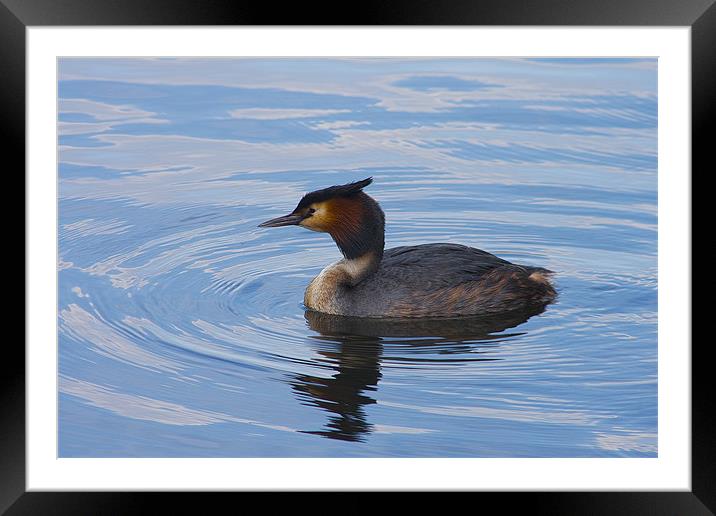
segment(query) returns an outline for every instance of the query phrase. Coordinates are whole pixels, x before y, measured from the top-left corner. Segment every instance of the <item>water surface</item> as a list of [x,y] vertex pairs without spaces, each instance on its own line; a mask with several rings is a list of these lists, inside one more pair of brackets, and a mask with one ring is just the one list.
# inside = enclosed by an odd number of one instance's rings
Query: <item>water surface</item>
[[[650,457],[657,455],[657,135],[656,59],[156,59],[61,59],[59,65],[59,454],[66,457]],[[484,249],[506,259],[555,270],[559,299],[542,312],[457,321],[371,322],[331,318],[304,311],[303,290],[313,276],[341,256],[328,236],[297,228],[259,229],[257,223],[290,211],[305,192],[372,176],[375,182],[366,191],[380,202],[387,216],[387,247],[451,241]]]

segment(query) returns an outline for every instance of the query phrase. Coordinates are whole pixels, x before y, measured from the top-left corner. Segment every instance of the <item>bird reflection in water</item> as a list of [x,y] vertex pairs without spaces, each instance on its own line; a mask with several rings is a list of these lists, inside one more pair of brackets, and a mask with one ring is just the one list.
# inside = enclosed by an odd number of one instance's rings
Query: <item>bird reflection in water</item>
[[421,359],[413,353],[419,348],[439,347],[439,354],[471,354],[462,361],[482,361],[497,360],[492,357],[480,357],[480,347],[488,342],[516,336],[523,333],[500,333],[525,322],[531,317],[544,311],[545,304],[521,311],[481,317],[442,318],[436,319],[391,319],[361,318],[332,315],[309,310],[304,314],[310,328],[321,335],[313,336],[317,352],[335,372],[330,378],[302,374],[295,375],[290,382],[302,403],[321,408],[330,414],[327,424],[320,430],[304,430],[303,432],[346,441],[363,441],[373,428],[367,420],[365,406],[377,403],[371,392],[376,391],[381,375],[381,362],[384,346],[390,345],[392,362],[414,363]]

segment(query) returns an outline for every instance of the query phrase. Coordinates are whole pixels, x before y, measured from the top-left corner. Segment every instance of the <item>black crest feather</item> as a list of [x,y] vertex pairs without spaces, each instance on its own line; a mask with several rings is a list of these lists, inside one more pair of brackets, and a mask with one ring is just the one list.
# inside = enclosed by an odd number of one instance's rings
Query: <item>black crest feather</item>
[[368,178],[355,182],[342,185],[337,185],[308,193],[302,198],[298,204],[297,209],[305,207],[315,203],[323,202],[336,197],[349,197],[362,191],[362,189],[372,183],[372,177],[368,177]]

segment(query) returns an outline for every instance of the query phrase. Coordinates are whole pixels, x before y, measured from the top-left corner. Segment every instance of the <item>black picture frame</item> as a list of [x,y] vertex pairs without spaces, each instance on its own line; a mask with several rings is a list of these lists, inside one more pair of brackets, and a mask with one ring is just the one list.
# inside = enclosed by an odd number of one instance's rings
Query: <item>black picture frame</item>
[[[716,104],[716,0],[479,0],[436,3],[423,0],[361,3],[358,9],[348,9],[336,2],[328,9],[287,2],[278,9],[270,5],[208,0],[0,0],[0,51],[3,80],[0,90],[6,161],[13,155],[16,169],[25,165],[25,31],[28,26],[203,25],[426,25],[681,26],[691,27],[692,74],[692,169],[705,169],[711,153]],[[716,461],[714,455],[716,427],[709,399],[713,388],[710,383],[709,339],[693,340],[692,353],[692,492],[628,492],[472,493],[480,502],[495,501],[507,512],[527,504],[530,514],[713,514],[716,509]],[[0,427],[0,511],[9,515],[30,514],[122,514],[149,511],[149,500],[159,501],[165,513],[177,508],[188,508],[185,493],[131,493],[25,492],[25,353],[14,339],[6,339],[5,368],[2,378],[2,423]],[[355,511],[373,509],[352,494],[341,499],[340,506]],[[206,494],[199,503],[206,507]],[[686,342],[671,345],[692,345]]]

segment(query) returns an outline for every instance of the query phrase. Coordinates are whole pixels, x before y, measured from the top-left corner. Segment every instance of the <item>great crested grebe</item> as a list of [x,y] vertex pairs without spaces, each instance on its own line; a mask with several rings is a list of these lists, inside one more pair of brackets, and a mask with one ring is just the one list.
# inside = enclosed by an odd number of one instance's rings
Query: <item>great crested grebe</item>
[[345,258],[328,266],[310,282],[305,292],[304,303],[307,308],[324,313],[343,316],[396,318],[433,317],[454,317],[520,310],[552,301],[557,295],[549,280],[552,271],[542,268],[514,264],[482,250],[453,243],[435,243],[384,249],[384,234],[385,216],[378,203],[362,190],[373,181],[368,178],[354,183],[329,187],[306,194],[290,214],[263,222],[259,227],[274,227],[296,225],[315,231],[329,233]]

